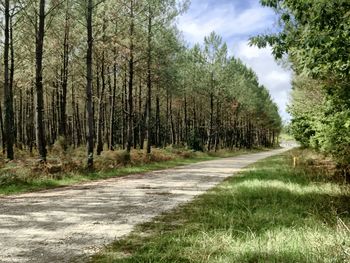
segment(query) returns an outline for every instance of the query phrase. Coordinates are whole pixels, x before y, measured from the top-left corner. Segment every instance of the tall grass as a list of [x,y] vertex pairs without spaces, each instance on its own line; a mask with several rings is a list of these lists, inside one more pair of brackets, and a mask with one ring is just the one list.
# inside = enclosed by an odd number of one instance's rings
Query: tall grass
[[160,262],[168,263],[185,262],[211,262],[215,263],[252,262],[350,262],[350,195],[349,186],[322,176],[316,172],[305,171],[305,167],[301,166],[293,168],[293,155],[289,153],[279,156],[270,158],[254,165],[251,170],[243,172],[237,176],[227,180],[219,186],[198,198],[194,201],[158,218],[152,222],[138,226],[133,233],[121,240],[117,241],[102,252],[91,259],[92,262]]

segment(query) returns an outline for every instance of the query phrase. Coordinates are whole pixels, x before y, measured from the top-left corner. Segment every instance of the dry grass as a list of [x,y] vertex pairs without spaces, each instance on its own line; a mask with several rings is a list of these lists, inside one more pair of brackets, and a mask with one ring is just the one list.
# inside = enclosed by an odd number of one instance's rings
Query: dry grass
[[346,179],[342,171],[332,159],[331,157],[323,155],[323,154],[316,152],[312,150],[305,149],[301,150],[299,149],[295,149],[289,152],[291,164],[292,162],[296,169],[297,168],[305,170],[310,177],[317,178],[317,177],[322,178],[327,178],[327,180],[342,181]]

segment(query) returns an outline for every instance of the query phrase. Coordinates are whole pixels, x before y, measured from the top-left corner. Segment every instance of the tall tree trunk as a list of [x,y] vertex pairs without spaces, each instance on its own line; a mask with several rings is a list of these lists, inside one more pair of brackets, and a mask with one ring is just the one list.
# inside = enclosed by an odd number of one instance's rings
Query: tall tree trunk
[[[214,144],[215,153],[218,149],[220,140],[221,129],[220,128],[220,102],[218,98],[216,101],[216,124],[215,141],[215,146]],[[220,97],[219,95],[218,97]]]
[[173,117],[172,100],[172,94],[170,94],[169,105],[170,122],[171,127],[171,131],[172,145],[175,145],[176,143],[176,138],[175,127]]
[[142,150],[144,147],[144,116],[142,108],[142,79],[140,78],[139,90],[138,99],[138,106],[139,118],[138,129],[139,141],[140,149]]
[[126,147],[126,139],[128,116],[127,94],[127,65],[125,65],[124,75],[123,84],[123,88],[121,97],[122,103],[122,132],[121,130],[122,138],[122,148],[125,149]]
[[147,91],[148,89],[147,100],[148,109],[147,116],[147,153],[151,153],[152,137],[151,133],[152,131],[152,107],[151,103],[152,91],[151,67],[152,57],[152,49],[151,45],[152,37],[152,14],[151,5],[149,2],[148,7],[148,28],[147,49]]
[[23,143],[23,137],[24,139],[23,132],[23,97],[22,90],[20,87],[19,92],[19,99],[18,112],[17,129],[17,143],[19,148],[22,149]]
[[164,145],[167,146],[169,142],[169,92],[167,88],[166,91],[166,121],[165,132],[165,136],[164,136],[165,138]]
[[93,80],[92,61],[93,35],[92,34],[92,19],[93,5],[92,0],[88,0],[87,7],[87,18],[86,16],[87,22],[87,43],[86,68],[86,76],[87,80],[86,87],[86,100],[87,122],[87,152],[88,150],[87,164],[88,168],[93,168],[93,159],[94,137],[94,117],[92,105],[92,82]]
[[210,94],[210,124],[208,138],[208,151],[211,151],[213,131],[213,123],[214,107],[214,96],[212,92]]
[[[10,68],[10,89],[12,93],[12,97],[13,97],[14,81],[15,62],[14,56],[14,52],[13,35],[13,25],[12,20],[13,22],[13,18],[11,15],[10,20],[10,52],[11,56],[10,63],[11,61]],[[16,130],[13,122],[13,132],[14,136],[16,134]],[[22,103],[20,103],[20,107],[22,107]],[[20,112],[21,110],[23,108],[20,108]],[[14,111],[13,109],[13,113],[14,115]],[[20,115],[22,116],[22,112]]]
[[1,132],[2,144],[2,148],[3,154],[5,154],[6,146],[5,133],[4,131],[3,116],[1,105],[1,102],[0,105],[0,120]]
[[6,150],[8,159],[13,160],[14,158],[14,152],[13,148],[14,140],[14,120],[13,99],[13,95],[12,86],[10,82],[9,62],[10,34],[10,12],[9,14],[10,5],[9,0],[5,0],[4,6],[5,8],[5,28],[4,51],[4,94],[5,120],[4,124],[6,141]]
[[115,103],[116,97],[117,79],[117,66],[115,61],[113,68],[113,88],[111,101],[110,108],[110,129],[109,127],[110,139],[109,146],[110,150],[114,150],[114,135],[115,113]]
[[60,101],[60,112],[59,135],[65,137],[66,137],[66,125],[67,127],[66,115],[67,93],[68,79],[69,47],[69,1],[67,0],[67,3],[65,17],[64,39],[63,48],[63,55],[62,59],[63,65],[61,72],[61,87],[62,91]]
[[36,84],[35,82],[36,92],[36,138],[38,150],[39,150],[40,160],[46,162],[46,154],[47,156],[46,147],[46,139],[44,121],[44,101],[43,80],[42,75],[43,67],[42,69],[43,49],[45,29],[45,0],[40,0],[39,5],[39,23],[36,34]]
[[[105,53],[104,48],[102,52],[101,71],[101,75],[102,85],[99,98],[98,118],[97,127],[97,155],[100,155],[103,150],[103,132],[104,120],[103,116],[104,108],[104,96],[106,83],[105,78]],[[105,42],[106,20],[104,18],[103,23],[103,34],[102,41],[104,45],[106,43]]]
[[102,127],[103,129],[103,108],[104,102],[105,82],[105,78],[104,73],[105,75],[104,68],[104,55],[103,53],[102,58],[101,74],[102,84],[101,89],[99,93],[98,115],[97,128],[97,155],[100,155],[103,150],[103,132]]
[[185,143],[188,144],[188,121],[187,104],[187,98],[186,93],[185,91],[184,98],[184,121],[185,137]]
[[134,60],[134,7],[134,0],[131,0],[130,3],[130,48],[129,69],[129,73],[128,94],[128,118],[127,139],[127,152],[130,152],[132,147],[133,139],[133,119],[134,121],[133,114],[133,92]]
[[156,98],[156,112],[155,116],[156,132],[156,147],[160,147],[161,140],[160,137],[161,136],[160,131],[161,127],[160,118],[160,102],[159,93],[158,91]]

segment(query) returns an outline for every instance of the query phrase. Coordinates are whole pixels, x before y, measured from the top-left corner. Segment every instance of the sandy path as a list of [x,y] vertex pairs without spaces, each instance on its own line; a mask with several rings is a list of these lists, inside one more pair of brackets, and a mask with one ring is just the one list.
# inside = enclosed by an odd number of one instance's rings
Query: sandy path
[[223,180],[246,166],[259,160],[285,151],[286,149],[272,151],[204,162],[171,169],[89,183],[77,186],[8,197],[0,198],[0,262],[68,262],[79,257],[82,262],[84,257],[95,252],[104,245],[130,232],[135,225],[150,220],[161,213],[187,201],[213,187]]

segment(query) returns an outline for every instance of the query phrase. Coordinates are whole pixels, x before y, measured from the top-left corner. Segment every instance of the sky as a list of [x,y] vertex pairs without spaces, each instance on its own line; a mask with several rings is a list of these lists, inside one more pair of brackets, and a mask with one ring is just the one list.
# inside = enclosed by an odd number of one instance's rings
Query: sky
[[276,29],[277,17],[272,9],[263,7],[259,4],[259,0],[192,0],[188,11],[179,17],[178,26],[189,45],[197,43],[203,43],[204,37],[208,35],[213,31],[222,36],[223,40],[228,44],[229,54],[239,58],[249,67],[253,69],[257,74],[260,84],[263,84],[270,92],[272,98],[278,105],[281,117],[284,121],[288,121],[290,117],[286,111],[291,85],[291,81],[292,73],[278,64],[272,56],[270,47],[262,49],[249,46],[249,38],[259,34],[272,32]]

